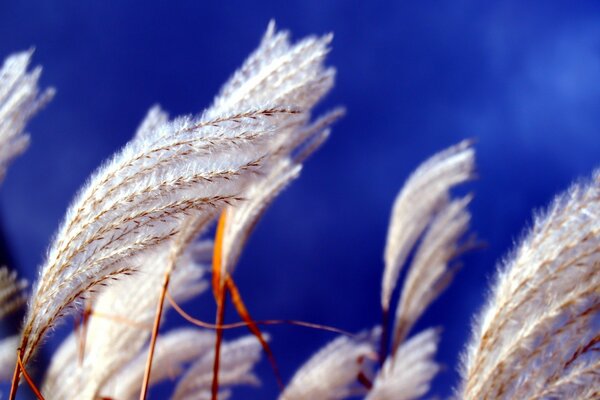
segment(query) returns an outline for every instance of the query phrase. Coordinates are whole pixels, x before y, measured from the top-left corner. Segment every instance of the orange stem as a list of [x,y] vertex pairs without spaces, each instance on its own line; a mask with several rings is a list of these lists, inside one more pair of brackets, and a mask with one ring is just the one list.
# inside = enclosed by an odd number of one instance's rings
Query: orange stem
[[[17,352],[17,361],[18,367],[22,373],[25,379],[38,400],[44,400],[44,398],[41,393],[36,386],[32,379],[27,372],[23,364],[22,363],[21,356],[21,352],[19,349]],[[14,394],[16,397],[16,390]]]
[[223,330],[221,327],[224,321],[226,293],[222,283],[222,278],[224,271],[222,271],[223,265],[222,253],[223,245],[223,241],[227,218],[227,213],[225,208],[221,214],[218,223],[215,238],[215,242],[213,251],[212,282],[213,293],[217,304],[216,329],[216,336],[213,366],[213,376],[211,388],[212,400],[217,400],[219,384],[218,381],[218,375],[220,363],[220,349],[223,338]]
[[255,321],[251,317],[242,299],[238,289],[230,275],[225,278],[225,283],[228,290],[231,295],[232,301],[239,315],[247,324],[249,330],[259,341],[268,358],[275,375],[277,383],[280,389],[283,390],[284,386],[275,357],[271,349],[257,325]]
[[222,267],[223,266],[222,259],[222,249],[224,233],[227,219],[227,215],[226,210],[223,210],[219,219],[215,237],[215,241],[214,246],[213,253],[212,284],[213,292],[216,302],[221,296],[221,291],[223,290],[222,275],[223,274]]

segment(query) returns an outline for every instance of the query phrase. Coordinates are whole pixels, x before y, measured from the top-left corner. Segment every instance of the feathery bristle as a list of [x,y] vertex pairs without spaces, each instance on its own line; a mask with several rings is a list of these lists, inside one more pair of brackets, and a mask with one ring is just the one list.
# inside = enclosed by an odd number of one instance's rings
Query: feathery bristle
[[[97,396],[103,386],[121,367],[137,356],[148,340],[153,319],[155,306],[159,295],[158,289],[163,278],[164,271],[168,264],[167,253],[147,259],[136,273],[113,283],[102,292],[92,304],[92,314],[88,322],[85,355],[82,365],[78,365],[78,356],[67,361],[74,365],[67,368],[64,363],[52,365],[44,382],[43,393],[50,398],[59,398],[58,394],[50,391],[56,389],[61,390],[60,379],[68,379],[59,371],[63,369],[68,371],[77,370],[80,376],[79,384],[83,385],[77,391],[79,397],[92,399]],[[171,278],[171,293],[177,302],[183,302],[197,295],[206,289],[207,283],[202,280],[205,270],[203,266],[196,264],[191,254],[196,246],[204,248],[205,243],[193,244],[180,258]],[[69,339],[64,342],[62,346],[72,346]],[[59,382],[50,382],[51,379]]]
[[28,285],[27,281],[24,279],[18,279],[16,271],[11,271],[6,267],[0,267],[0,319],[14,312],[23,306],[27,300],[27,295],[24,293]]
[[416,252],[410,267],[401,292],[401,297],[396,312],[395,325],[393,331],[393,350],[398,348],[418,319],[432,302],[437,298],[450,282],[454,274],[454,270],[448,268],[449,261],[456,256],[459,249],[458,241],[467,230],[470,219],[470,215],[466,208],[470,201],[471,197],[467,197],[444,204],[437,214],[433,216],[429,226]]
[[26,149],[29,143],[29,135],[23,132],[25,126],[29,119],[53,97],[54,89],[50,88],[40,93],[37,83],[41,73],[41,68],[37,67],[28,73],[27,69],[33,52],[32,50],[10,55],[5,61],[0,71],[0,180],[4,177],[9,163]]
[[[242,199],[245,189],[257,179],[257,172],[269,171],[279,158],[279,153],[290,153],[301,139],[310,118],[310,109],[332,86],[334,72],[322,66],[330,38],[309,38],[295,45],[288,44],[285,33],[274,33],[272,26],[258,50],[224,88],[212,107],[199,117],[184,117],[168,121],[165,113],[156,108],[152,110],[140,128],[136,137],[93,175],[72,204],[50,250],[37,282],[26,318],[22,344],[23,362],[27,363],[47,331],[73,303],[90,292],[101,278],[125,266],[135,269],[146,259],[164,249],[181,228],[184,219],[194,217],[200,221],[198,229],[210,222],[221,209]],[[278,48],[274,53],[267,50],[272,47]]]
[[12,376],[14,367],[16,360],[17,349],[20,339],[18,335],[14,335],[0,340],[0,382],[5,382],[10,381]]
[[380,331],[377,327],[371,332],[362,334],[352,338],[342,336],[329,343],[309,359],[296,373],[280,397],[281,400],[320,399],[342,399],[352,394],[356,394],[357,388],[357,378],[364,368],[363,362],[367,359],[372,359],[376,357],[375,342],[379,341]]
[[439,365],[432,360],[437,350],[439,339],[439,332],[435,329],[428,329],[414,336],[402,344],[397,350],[394,357],[388,357],[382,368],[379,372],[368,395],[365,400],[411,400],[419,398],[429,391],[431,381],[440,369]]
[[600,312],[600,199],[600,172],[596,172],[590,182],[575,185],[565,194],[558,196],[546,213],[536,218],[532,229],[501,268],[488,303],[474,328],[473,336],[464,358],[462,396],[466,399],[540,398],[545,393],[558,393],[557,398],[587,398],[577,395],[600,385],[600,376],[592,371],[598,357],[593,354],[599,352],[598,319]]
[[[168,379],[174,379],[182,373],[186,364],[202,356],[212,347],[214,340],[214,333],[192,328],[181,328],[166,332],[158,337],[155,348],[153,368],[149,384],[153,385]],[[132,400],[137,398],[142,383],[148,349],[144,348],[139,353],[135,359],[128,363],[124,363],[122,367],[103,388],[101,392],[102,396],[122,400]]]
[[385,261],[385,268],[382,280],[381,302],[383,310],[389,310],[391,297],[397,282],[400,271],[414,245],[430,222],[432,216],[448,201],[449,191],[452,187],[472,178],[474,170],[474,153],[469,141],[464,141],[433,156],[421,165],[409,178],[395,200],[390,221],[384,257]]
[[[235,385],[255,385],[259,383],[258,379],[251,371],[255,364],[260,359],[261,349],[260,343],[252,336],[246,336],[228,343],[224,343],[221,350],[222,361],[219,376],[220,389]],[[191,365],[176,386],[172,400],[210,399],[213,369],[214,350],[207,353]]]

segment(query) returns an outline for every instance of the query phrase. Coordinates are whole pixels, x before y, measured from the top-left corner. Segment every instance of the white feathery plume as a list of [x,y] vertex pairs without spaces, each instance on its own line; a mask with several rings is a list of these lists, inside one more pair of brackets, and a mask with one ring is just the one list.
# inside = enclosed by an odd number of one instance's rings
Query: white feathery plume
[[[165,123],[166,116],[159,110],[152,112],[148,123],[143,125],[137,136],[94,174],[72,204],[43,265],[25,321],[22,345],[23,363],[27,362],[49,328],[79,300],[88,296],[96,286],[138,267],[150,253],[164,249],[181,228],[182,220],[191,216],[199,220],[198,229],[210,221],[224,206],[239,201],[246,187],[256,179],[256,173],[269,170],[273,155],[289,151],[302,143],[311,108],[333,85],[333,70],[324,68],[322,64],[330,38],[309,38],[295,45],[289,45],[284,34],[275,34],[272,24],[259,49],[225,87],[212,108],[199,117],[183,117]],[[277,40],[277,57],[264,49]],[[248,83],[239,82],[242,75],[248,75]]]
[[[166,332],[157,338],[152,371],[149,383],[150,386],[169,379],[173,380],[181,374],[184,369],[184,365],[196,359],[210,350],[214,344],[214,333],[194,328],[181,328]],[[111,379],[101,391],[102,396],[122,400],[137,399],[142,383],[146,365],[148,349],[144,348],[129,364],[125,364]]]
[[[275,23],[271,22],[260,46],[222,89],[208,113],[229,112],[235,104],[241,103],[251,107],[251,102],[264,102],[268,104],[314,104],[332,86],[335,73],[334,68],[322,69],[322,61],[328,51],[327,45],[331,40],[331,34],[322,38],[308,37],[291,48],[288,39],[288,32],[275,32]],[[329,134],[328,127],[344,113],[344,109],[338,108],[321,117],[313,124],[290,133],[295,136],[292,140],[286,137],[289,133],[282,134],[274,143],[274,152],[270,156],[270,167],[261,178],[255,180],[242,195],[247,201],[226,208],[227,215],[222,244],[221,279],[232,273],[244,246],[252,230],[266,209],[280,192],[293,180],[299,176],[302,162],[326,140]],[[316,77],[313,82],[314,91],[299,91],[305,84],[303,74]]]
[[20,335],[14,335],[0,340],[0,382],[10,381],[13,372],[16,359],[17,348],[19,343]]
[[[134,269],[144,258],[137,260],[133,257],[144,250],[155,248],[171,239],[178,231],[182,218],[188,215],[201,216],[207,221],[211,219],[219,207],[238,198],[246,181],[259,164],[262,156],[253,151],[247,151],[232,143],[224,147],[225,151],[214,150],[210,154],[203,151],[184,150],[180,160],[172,151],[184,142],[184,129],[167,124],[169,130],[174,128],[174,132],[165,136],[154,146],[134,140],[110,163],[97,173],[72,206],[43,267],[27,318],[24,334],[26,345],[24,359],[57,317],[76,300],[112,275],[117,275]],[[195,132],[199,137],[188,140],[204,143],[199,147],[211,148],[214,144],[200,132]],[[218,135],[235,134],[236,129],[227,130],[217,126]],[[258,116],[249,123],[266,124],[267,117]],[[237,134],[246,134],[238,128]],[[159,147],[163,150],[153,153]]]
[[439,370],[439,365],[433,361],[439,342],[439,332],[435,329],[428,329],[414,336],[402,344],[397,350],[394,357],[388,357],[373,383],[373,386],[365,400],[411,400],[419,398],[429,391],[431,381]]
[[[114,372],[134,357],[149,339],[154,318],[156,304],[159,298],[159,292],[166,268],[168,268],[170,253],[164,252],[147,260],[147,263],[138,274],[120,282],[116,282],[102,292],[93,306],[94,312],[116,316],[125,321],[129,321],[135,325],[115,322],[100,316],[91,318],[89,322],[86,354],[89,361],[86,370],[89,374],[84,392],[97,394],[99,389]],[[205,267],[195,264],[188,252],[183,253],[171,275],[171,293],[176,302],[181,303],[198,295],[207,288],[207,282],[202,279],[205,272]],[[170,307],[165,304],[165,311]]]
[[36,67],[28,74],[27,70],[33,51],[31,50],[25,52],[17,53],[8,57],[0,70],[0,180],[4,177],[9,163],[26,149],[29,143],[29,136],[23,131],[28,120],[53,97],[54,91],[51,87],[40,93],[37,83],[41,73],[41,67]]
[[169,121],[169,117],[168,113],[161,108],[160,105],[155,105],[150,108],[145,117],[140,124],[134,136],[134,139],[143,140],[148,137],[154,134],[161,126],[165,124]]
[[468,229],[471,214],[466,210],[472,196],[468,196],[442,205],[440,210],[433,216],[429,226],[416,252],[410,267],[401,292],[401,297],[396,312],[395,325],[393,331],[393,351],[398,348],[418,319],[432,302],[436,299],[452,280],[455,270],[448,268],[448,264],[460,251],[458,242]]
[[247,59],[223,87],[206,114],[209,119],[232,113],[237,113],[239,109],[253,109],[257,104],[286,105],[309,109],[333,86],[335,73],[333,68],[323,69],[323,61],[329,50],[328,46],[332,39],[332,34],[321,37],[309,36],[294,44],[290,44],[288,31],[276,31],[275,24],[272,20],[259,46]]
[[[16,271],[11,271],[6,267],[0,267],[0,319],[1,319],[21,308],[26,302],[26,297],[25,290],[28,286],[26,279],[18,279]],[[0,381],[8,381],[12,376],[11,370],[14,370],[14,366],[16,361],[16,355],[19,342],[19,335],[15,335],[0,340]]]
[[[221,349],[221,365],[219,371],[219,389],[235,385],[259,385],[259,380],[251,371],[260,358],[261,352],[261,345],[253,336],[249,335],[231,342],[225,342]],[[172,400],[186,400],[210,398],[213,373],[214,350],[213,349],[191,365],[176,386]]]
[[86,375],[85,372],[78,363],[79,339],[78,335],[73,332],[64,339],[59,347],[52,355],[51,361],[46,371],[41,389],[41,393],[48,399],[76,399],[85,384]]
[[389,227],[386,246],[384,254],[385,266],[382,282],[381,303],[384,311],[389,310],[391,297],[398,280],[399,273],[413,247],[430,222],[431,218],[442,206],[448,202],[449,190],[454,186],[472,178],[474,171],[474,152],[469,141],[464,141],[436,154],[422,164],[409,178],[395,200]]
[[600,357],[596,357],[594,360],[588,363],[580,363],[571,369],[548,385],[537,392],[534,396],[530,397],[531,400],[572,398],[577,399],[598,399],[600,395],[600,387],[598,384],[598,374],[600,370]]
[[309,359],[296,373],[281,395],[280,400],[320,399],[325,400],[342,399],[356,393],[358,389],[356,385],[358,376],[365,369],[364,360],[376,358],[375,342],[379,339],[380,329],[376,328],[371,332],[362,334],[354,338],[342,336],[329,343]]
[[[93,312],[88,322],[85,355],[82,365],[78,365],[79,356],[74,355],[69,362],[77,367],[66,369],[64,363],[58,363],[51,366],[44,382],[43,393],[50,398],[59,398],[58,394],[51,391],[53,389],[64,390],[61,386],[60,379],[69,379],[60,370],[70,371],[75,369],[79,375],[76,391],[80,399],[93,399],[105,383],[109,379],[124,365],[136,356],[148,341],[159,295],[158,289],[161,285],[162,279],[169,262],[169,254],[164,252],[149,259],[132,275],[111,283],[97,298],[92,304]],[[191,253],[204,252],[208,250],[205,242],[199,242],[191,245],[177,261],[177,265],[171,276],[171,292],[174,299],[179,303],[196,296],[206,289],[207,283],[202,280],[205,271],[204,267],[195,263]],[[70,338],[60,346],[71,346]],[[169,306],[165,303],[165,312]],[[71,336],[77,336],[74,332]]]
[[551,398],[595,398],[589,394],[597,396],[600,379],[598,372],[600,334],[598,328],[598,318],[600,314],[600,188],[600,172],[595,172],[591,182],[576,184],[567,192],[557,197],[546,213],[535,218],[533,227],[514,252],[503,263],[487,305],[474,326],[473,335],[463,360],[463,384],[460,395],[465,399],[489,399],[544,398],[543,393],[552,393]]
[[27,300],[27,297],[25,293],[28,283],[26,279],[18,279],[16,271],[11,271],[6,267],[0,267],[0,319],[17,310],[25,304]]

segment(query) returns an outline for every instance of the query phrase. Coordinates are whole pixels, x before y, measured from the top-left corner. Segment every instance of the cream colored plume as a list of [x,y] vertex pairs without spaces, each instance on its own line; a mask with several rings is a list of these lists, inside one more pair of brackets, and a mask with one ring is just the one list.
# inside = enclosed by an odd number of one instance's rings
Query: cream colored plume
[[[27,281],[23,279],[18,279],[15,271],[10,271],[5,267],[0,267],[0,319],[1,319],[21,308],[26,302],[26,295],[24,291],[27,287]],[[8,381],[12,377],[12,373],[16,360],[16,354],[19,342],[19,336],[15,335],[0,340],[0,381]]]
[[431,381],[440,368],[433,360],[439,341],[439,333],[434,329],[429,329],[416,335],[405,342],[399,347],[393,357],[388,357],[376,378],[366,400],[409,400],[418,399],[429,391]]
[[52,355],[51,361],[46,371],[41,389],[41,393],[48,399],[52,398],[69,400],[77,397],[84,387],[87,377],[87,375],[83,369],[81,364],[78,364],[80,339],[77,333],[73,332],[64,339],[59,347]]
[[26,302],[27,296],[24,292],[28,285],[27,281],[24,279],[18,279],[17,276],[16,271],[11,271],[6,267],[0,267],[0,319],[22,307]]
[[31,117],[53,97],[54,90],[50,88],[41,93],[37,85],[41,72],[41,67],[36,67],[30,72],[26,72],[33,52],[28,51],[11,55],[5,61],[0,71],[0,180],[4,177],[9,163],[17,156],[23,152],[29,143],[29,135],[23,132],[26,124]]
[[[449,264],[470,242],[462,245],[461,241],[469,226],[470,214],[467,209],[471,196],[455,199],[451,198],[450,190],[456,185],[472,178],[474,169],[474,151],[468,141],[464,141],[435,155],[419,166],[406,182],[395,202],[390,223],[385,253],[385,267],[382,285],[382,300],[383,312],[387,315],[391,297],[399,276],[400,269],[405,263],[410,252],[415,252],[404,282],[397,307],[392,334],[392,346],[390,354],[384,354],[383,367],[378,371],[373,389],[369,394],[369,399],[413,399],[425,394],[439,367],[433,360],[437,347],[438,335],[432,328],[404,342],[415,323],[452,280],[455,270]],[[381,347],[382,353],[387,349],[387,341]]]
[[437,212],[448,202],[450,189],[454,186],[472,178],[474,167],[474,152],[467,140],[436,154],[420,166],[409,178],[395,200],[391,216],[384,256],[385,266],[382,282],[381,303],[384,311],[389,310],[391,297],[398,280],[399,273],[413,247],[431,221],[432,216]]
[[357,393],[357,377],[365,368],[364,362],[369,359],[376,359],[375,343],[379,340],[380,329],[375,329],[367,334],[362,334],[355,338],[340,337],[331,342],[310,358],[296,373],[280,397],[281,400],[321,399],[326,400],[342,399]]
[[[148,260],[138,275],[114,284],[103,292],[93,306],[94,310],[100,316],[91,318],[88,328],[87,350],[89,379],[86,383],[86,393],[97,393],[108,378],[121,366],[133,358],[148,341],[165,269],[169,263],[169,254],[165,252],[152,259]],[[176,302],[181,303],[198,295],[207,288],[207,282],[202,280],[205,270],[203,266],[194,264],[189,251],[178,260],[177,265],[172,274],[170,283],[171,293]],[[101,315],[114,315],[123,320],[132,322],[134,325],[112,321]],[[165,311],[169,308],[168,302],[165,306]]]
[[[152,372],[149,383],[150,386],[166,380],[175,380],[184,370],[185,365],[205,355],[214,345],[214,333],[194,328],[181,328],[166,332],[158,337],[155,350]],[[138,398],[146,365],[148,349],[144,348],[130,363],[124,365],[105,386],[102,391],[102,396],[121,400],[133,400]]]
[[[255,101],[277,104],[283,102],[287,104],[314,104],[333,84],[334,72],[332,68],[323,71],[321,64],[328,50],[327,45],[331,39],[330,35],[323,38],[309,37],[292,47],[288,42],[288,32],[275,33],[275,26],[272,21],[260,46],[248,59],[244,65],[221,91],[208,113],[228,112],[237,102],[248,103]],[[244,246],[251,232],[264,212],[279,193],[293,180],[299,176],[302,162],[326,140],[329,134],[329,126],[344,113],[343,109],[335,109],[319,119],[314,123],[296,131],[282,134],[273,142],[274,150],[270,157],[270,166],[246,190],[243,195],[246,201],[226,208],[227,213],[223,236],[221,260],[221,285],[228,274],[232,273]],[[304,85],[305,77],[298,73],[298,68],[306,75],[319,77],[313,81],[314,91],[302,92],[298,90]],[[294,138],[286,137],[289,133],[293,134]]]
[[71,205],[50,249],[34,291],[25,322],[22,345],[23,361],[27,362],[50,327],[82,299],[87,298],[95,288],[111,279],[136,269],[148,258],[166,249],[186,219],[193,217],[197,222],[197,230],[211,221],[224,206],[243,200],[245,190],[262,175],[274,169],[282,153],[287,154],[302,144],[309,125],[311,107],[332,87],[334,71],[323,67],[323,60],[328,50],[329,37],[306,39],[294,45],[288,43],[286,33],[276,33],[272,24],[259,48],[225,86],[211,108],[199,116],[177,118],[168,122],[166,113],[157,108],[151,111],[135,138],[94,174]]
[[206,117],[210,119],[237,112],[241,109],[253,109],[258,104],[269,104],[276,106],[286,105],[308,109],[314,105],[333,85],[335,72],[334,68],[323,69],[323,61],[329,50],[328,46],[332,38],[332,34],[322,37],[310,36],[294,44],[290,43],[288,31],[276,31],[275,24],[272,20],[258,48],[253,52],[223,87],[211,106],[206,112]]
[[460,250],[459,241],[468,229],[470,219],[470,215],[466,208],[472,198],[468,196],[460,199],[444,203],[437,213],[433,216],[412,261],[402,288],[400,300],[396,312],[395,323],[393,331],[393,342],[392,349],[395,351],[406,337],[418,319],[435,299],[436,299],[452,280],[455,271],[447,266]]
[[[259,380],[251,371],[260,358],[261,352],[261,345],[254,337],[249,335],[231,342],[225,342],[221,349],[221,363],[219,371],[219,385],[220,389],[236,385],[259,385]],[[191,365],[176,386],[172,400],[210,399],[213,373],[214,350],[211,350]],[[224,390],[224,397],[218,396],[226,399],[228,391]]]
[[[94,399],[109,380],[125,365],[138,355],[150,339],[150,329],[155,316],[155,309],[164,273],[169,264],[169,253],[163,252],[157,256],[149,259],[132,275],[111,283],[92,304],[92,313],[87,326],[85,356],[81,365],[79,355],[73,350],[62,350],[63,346],[67,347],[74,346],[72,339],[65,340],[57,354],[66,354],[75,353],[71,358],[59,357],[61,362],[52,363],[44,380],[43,393],[49,398],[70,398],[64,391],[62,380],[73,380],[73,370],[79,376],[78,380],[67,390],[81,399]],[[205,271],[204,267],[195,263],[192,254],[198,251],[210,251],[205,242],[193,243],[179,259],[171,277],[170,291],[176,302],[181,303],[199,294],[208,286],[202,279]],[[168,302],[165,306],[165,311],[169,308]],[[75,332],[71,336],[79,336]]]
[[20,339],[19,335],[14,335],[0,340],[0,382],[8,382],[12,377],[16,360],[16,356],[18,344]]
[[596,172],[590,182],[579,183],[557,198],[546,213],[537,217],[531,230],[502,265],[487,304],[474,327],[472,339],[464,356],[463,382],[459,395],[465,399],[540,399],[544,398],[585,399],[598,398],[600,385],[599,363],[600,339],[598,324],[600,311],[600,172]]

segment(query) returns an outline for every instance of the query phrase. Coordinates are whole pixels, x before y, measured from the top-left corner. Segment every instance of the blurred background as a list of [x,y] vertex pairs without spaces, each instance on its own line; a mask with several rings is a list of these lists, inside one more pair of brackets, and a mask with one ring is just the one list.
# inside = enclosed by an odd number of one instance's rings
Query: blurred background
[[[458,357],[469,335],[472,318],[480,307],[498,263],[532,221],[532,210],[539,210],[575,179],[587,177],[600,162],[600,3],[593,1],[498,2],[454,1],[418,2],[301,1],[211,2],[189,1],[63,2],[0,1],[0,59],[13,52],[35,47],[33,63],[45,67],[40,84],[57,88],[56,98],[27,126],[33,140],[29,149],[13,163],[0,190],[1,223],[8,262],[32,282],[53,234],[77,189],[97,166],[130,139],[148,108],[157,102],[173,115],[199,112],[210,103],[217,90],[257,45],[270,19],[275,19],[279,27],[291,30],[295,39],[311,34],[336,33],[327,63],[338,68],[337,85],[318,110],[344,105],[348,115],[335,126],[330,141],[306,164],[302,177],[281,195],[255,230],[234,277],[255,319],[294,318],[360,332],[380,322],[379,296],[384,243],[393,199],[410,172],[431,154],[465,138],[475,138],[479,179],[465,186],[474,193],[472,229],[488,246],[461,258],[464,266],[452,285],[419,322],[416,331],[432,326],[444,327],[437,359],[444,365],[429,394],[447,397],[458,383]],[[309,356],[335,336],[294,326],[269,327],[274,352],[286,382]],[[265,360],[258,368],[263,384],[261,388],[235,389],[234,399],[275,399],[278,389]],[[207,321],[214,319],[214,302],[208,293],[184,308]],[[42,364],[68,329],[58,329],[43,351]],[[176,314],[169,313],[167,327],[184,323]],[[164,384],[152,398],[166,398],[168,391]],[[246,333],[227,331],[226,339]]]

